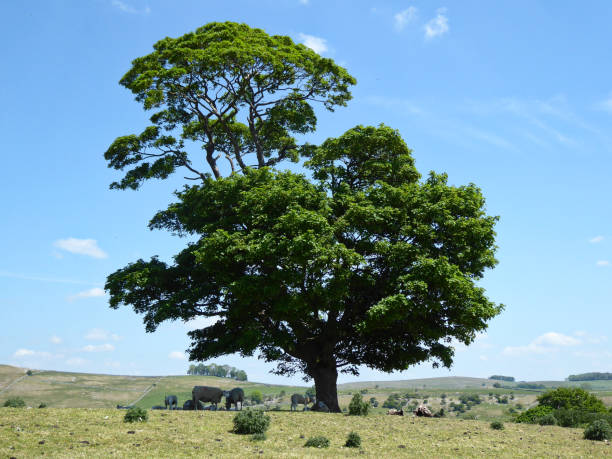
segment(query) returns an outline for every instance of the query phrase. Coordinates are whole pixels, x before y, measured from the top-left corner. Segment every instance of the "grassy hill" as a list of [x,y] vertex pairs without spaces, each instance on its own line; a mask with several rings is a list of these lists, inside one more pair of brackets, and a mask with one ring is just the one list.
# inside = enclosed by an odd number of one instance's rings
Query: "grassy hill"
[[[612,455],[612,448],[605,443],[583,440],[581,429],[506,423],[503,431],[492,430],[487,422],[452,419],[419,418],[392,416],[349,417],[342,414],[328,414],[309,412],[270,412],[271,421],[266,440],[254,442],[250,437],[231,433],[233,412],[214,412],[150,411],[148,422],[132,424],[123,423],[123,411],[108,409],[93,410],[71,409],[22,409],[2,408],[0,412],[0,454],[4,457],[89,457],[243,457],[255,455],[259,457],[495,457],[604,457]],[[330,441],[330,447],[322,449],[304,447],[306,438],[324,434]],[[351,430],[361,435],[362,447],[353,449],[342,446]]]

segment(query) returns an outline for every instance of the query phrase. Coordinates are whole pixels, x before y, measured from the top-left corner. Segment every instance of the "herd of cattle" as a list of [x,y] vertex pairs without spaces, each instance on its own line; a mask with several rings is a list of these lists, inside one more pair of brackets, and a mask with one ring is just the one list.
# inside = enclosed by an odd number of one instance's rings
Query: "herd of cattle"
[[[161,410],[165,409],[176,410],[217,410],[217,406],[221,401],[222,397],[225,397],[225,406],[226,410],[231,410],[232,403],[237,411],[239,402],[241,411],[243,404],[245,398],[243,388],[236,388],[226,391],[216,387],[202,386],[194,386],[192,393],[192,399],[185,401],[182,407],[178,407],[178,399],[176,395],[167,395],[164,400],[165,406],[157,405],[151,408],[155,410]],[[304,404],[304,411],[309,410],[308,403],[315,403],[315,398],[307,395],[293,394],[291,397],[291,411],[297,410],[299,404]],[[320,401],[312,407],[313,410],[322,411],[329,411],[327,407],[323,402]],[[117,405],[117,409],[128,409],[132,406],[125,406]],[[210,403],[210,405],[205,407],[203,403]]]

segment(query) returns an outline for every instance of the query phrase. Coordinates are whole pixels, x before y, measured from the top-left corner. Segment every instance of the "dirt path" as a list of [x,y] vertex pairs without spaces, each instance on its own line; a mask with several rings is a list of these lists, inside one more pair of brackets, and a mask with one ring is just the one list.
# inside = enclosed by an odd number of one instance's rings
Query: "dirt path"
[[137,399],[132,402],[128,404],[128,406],[132,406],[134,405],[147,395],[155,386],[159,381],[165,378],[166,377],[159,377],[155,382],[150,385]]

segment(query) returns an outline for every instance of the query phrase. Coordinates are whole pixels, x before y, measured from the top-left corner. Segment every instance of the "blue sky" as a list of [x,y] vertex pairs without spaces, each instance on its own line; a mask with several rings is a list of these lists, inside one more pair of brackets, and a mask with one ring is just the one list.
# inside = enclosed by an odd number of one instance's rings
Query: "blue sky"
[[[340,134],[357,124],[386,124],[399,130],[413,151],[419,171],[448,172],[450,184],[477,183],[487,199],[488,213],[501,216],[497,227],[500,264],[481,281],[491,299],[507,307],[471,347],[458,346],[454,368],[433,370],[428,363],[400,373],[386,374],[364,369],[361,379],[392,379],[454,375],[483,377],[502,373],[526,380],[561,379],[574,372],[611,371],[612,346],[608,330],[612,319],[612,219],[609,176],[612,169],[612,62],[610,58],[612,3],[606,1],[576,2],[377,1],[263,0],[255,1],[51,0],[5,3],[0,20],[0,34],[4,59],[0,80],[2,141],[0,299],[3,327],[0,337],[0,363],[47,369],[124,374],[184,374],[189,364],[183,355],[189,344],[186,331],[197,324],[170,323],[147,335],[140,318],[129,309],[110,310],[102,288],[107,275],[133,260],[157,255],[168,260],[185,242],[168,234],[146,229],[149,218],[171,200],[171,192],[182,184],[180,178],[146,184],[138,192],[109,190],[108,185],[120,176],[107,167],[102,154],[117,136],[139,132],[147,123],[147,115],[118,82],[134,58],[149,53],[157,39],[179,36],[211,21],[240,21],[274,34],[288,35],[346,67],[358,81],[348,106],[333,113],[319,111],[318,131],[307,138],[313,143]],[[269,375],[271,365],[259,360],[229,356],[215,360],[246,370],[250,380],[298,384],[302,379]]]

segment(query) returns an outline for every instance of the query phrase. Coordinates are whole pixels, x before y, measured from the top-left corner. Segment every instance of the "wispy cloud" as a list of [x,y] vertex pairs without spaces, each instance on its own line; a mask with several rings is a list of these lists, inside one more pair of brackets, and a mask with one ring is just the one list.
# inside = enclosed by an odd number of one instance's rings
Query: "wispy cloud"
[[54,344],[58,344],[62,343],[62,339],[59,337],[55,335],[54,335],[50,337],[50,342]]
[[310,48],[318,54],[322,54],[328,51],[328,48],[326,40],[320,37],[313,36],[307,34],[299,33],[299,37],[302,43],[309,48]]
[[496,147],[502,148],[507,150],[517,152],[518,150],[513,144],[498,135],[478,129],[471,127],[467,127],[465,131],[467,135],[477,140],[483,141],[492,145]]
[[575,346],[581,344],[581,340],[570,336],[555,332],[548,332],[538,337],[526,346],[508,346],[503,349],[502,354],[510,356],[515,356],[527,354],[544,354],[559,351],[561,347],[566,347]]
[[601,267],[606,267],[610,265],[610,262],[607,260],[599,260],[596,262],[596,266]]
[[604,237],[600,235],[594,237],[589,240],[590,243],[598,243],[603,241],[604,239]]
[[606,111],[612,113],[612,95],[611,95],[606,99],[601,101],[596,104],[596,108],[600,110]]
[[65,239],[61,239],[54,242],[54,246],[60,249],[76,254],[86,255],[95,258],[106,258],[109,256],[97,245],[97,241],[93,239],[88,239],[69,238]]
[[446,15],[446,8],[441,8],[437,10],[437,15],[425,24],[424,28],[425,32],[425,39],[431,39],[443,35],[449,32],[448,18]]
[[108,343],[104,343],[106,344],[96,345],[87,345],[82,348],[83,351],[88,352],[108,352],[113,351],[116,349],[115,348],[112,344]]
[[67,360],[66,359],[66,364],[72,366],[76,367],[80,367],[84,366],[89,363],[89,361],[85,359],[79,357],[75,357]]
[[170,359],[181,360],[187,360],[187,356],[184,352],[178,351],[171,351],[168,356]]
[[105,295],[105,291],[101,288],[96,287],[85,291],[80,292],[76,294],[69,296],[67,300],[72,301],[79,299],[97,297],[104,297]]
[[94,328],[85,335],[85,339],[95,341],[100,341],[111,340],[118,341],[122,339],[119,335],[111,333],[103,329],[98,328]]
[[33,358],[41,358],[43,359],[60,358],[64,356],[58,354],[56,355],[46,351],[39,351],[21,348],[13,353],[13,358],[24,358],[28,359]]
[[103,289],[99,287],[95,287],[89,289],[82,292],[77,293],[68,297],[68,301],[72,301],[77,300],[84,298],[96,298],[101,297],[106,295]]
[[141,9],[136,8],[122,1],[118,0],[113,0],[112,5],[117,8],[121,11],[125,13],[134,14],[149,14],[152,10],[147,6]]
[[412,22],[416,19],[417,15],[417,8],[411,5],[410,7],[394,15],[394,25],[396,30],[400,31],[404,29],[406,25]]

